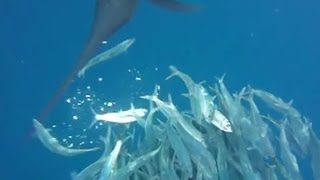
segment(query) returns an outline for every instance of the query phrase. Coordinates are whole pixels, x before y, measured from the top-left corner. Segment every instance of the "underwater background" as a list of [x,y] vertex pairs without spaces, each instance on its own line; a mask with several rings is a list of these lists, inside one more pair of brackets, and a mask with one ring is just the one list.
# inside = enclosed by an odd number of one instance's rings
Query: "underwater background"
[[[276,0],[265,1],[249,0],[242,1],[230,0],[215,0],[187,1],[203,5],[202,11],[187,14],[168,11],[141,0],[133,19],[110,39],[107,44],[102,46],[101,51],[113,46],[123,40],[132,37],[136,38],[134,45],[123,55],[90,69],[84,79],[77,79],[51,114],[47,124],[60,123],[72,117],[72,110],[65,102],[65,98],[74,95],[77,89],[85,89],[89,84],[94,90],[96,95],[117,102],[117,108],[128,107],[139,95],[151,93],[156,83],[161,84],[163,89],[169,92],[183,91],[182,84],[177,81],[164,81],[170,72],[168,66],[173,65],[190,75],[196,81],[216,82],[215,78],[226,74],[225,83],[231,92],[240,91],[242,87],[248,85],[271,92],[287,101],[294,99],[293,107],[311,120],[315,132],[320,135],[320,115],[319,111],[320,93],[320,10],[320,2],[313,0]],[[36,140],[29,137],[32,121],[44,107],[64,79],[72,69],[89,35],[95,2],[94,0],[61,0],[51,1],[45,0],[21,1],[0,0],[0,51],[1,77],[0,158],[1,167],[0,179],[28,179],[32,180],[69,179],[71,171],[78,170],[100,154],[95,154],[72,158],[61,157],[48,151]],[[302,169],[305,178],[310,178],[311,170]],[[104,81],[97,81],[100,76]],[[136,77],[142,78],[138,82]]]

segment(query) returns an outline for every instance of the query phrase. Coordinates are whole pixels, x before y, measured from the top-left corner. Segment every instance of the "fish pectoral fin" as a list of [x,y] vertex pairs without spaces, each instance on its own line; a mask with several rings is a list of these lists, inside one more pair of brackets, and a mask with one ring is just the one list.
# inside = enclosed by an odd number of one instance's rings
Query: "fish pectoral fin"
[[192,12],[200,9],[200,7],[196,5],[183,3],[177,0],[148,0],[151,2],[157,5],[165,8],[171,10],[183,12]]

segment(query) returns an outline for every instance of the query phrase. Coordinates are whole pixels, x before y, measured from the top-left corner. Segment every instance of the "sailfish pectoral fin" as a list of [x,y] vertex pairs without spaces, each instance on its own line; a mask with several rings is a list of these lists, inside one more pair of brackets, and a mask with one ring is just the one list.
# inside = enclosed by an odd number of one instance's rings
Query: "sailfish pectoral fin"
[[183,3],[177,0],[148,0],[151,2],[155,4],[168,9],[171,10],[185,12],[190,12],[195,11],[200,9],[200,7],[196,5]]

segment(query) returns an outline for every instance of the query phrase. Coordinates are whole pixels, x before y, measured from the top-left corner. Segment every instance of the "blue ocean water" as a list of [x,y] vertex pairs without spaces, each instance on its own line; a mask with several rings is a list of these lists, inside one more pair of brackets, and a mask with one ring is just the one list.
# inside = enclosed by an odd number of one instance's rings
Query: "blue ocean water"
[[[320,134],[320,117],[318,105],[320,98],[320,73],[319,68],[320,48],[319,2],[315,0],[269,1],[246,0],[212,1],[204,0],[191,2],[202,4],[203,9],[197,13],[186,14],[167,11],[141,0],[133,19],[110,39],[107,45],[101,46],[103,50],[127,38],[135,37],[136,41],[126,54],[89,70],[85,78],[77,80],[67,92],[64,98],[73,96],[78,88],[82,89],[90,85],[98,95],[118,102],[125,107],[140,94],[151,93],[155,83],[161,84],[164,90],[173,93],[182,89],[177,81],[165,82],[165,78],[169,73],[168,65],[174,65],[190,75],[197,81],[215,82],[215,78],[226,74],[225,82],[231,91],[240,91],[242,87],[248,85],[269,91],[287,101],[294,99],[294,107],[311,120],[315,133]],[[44,107],[74,65],[88,37],[94,13],[95,1],[63,0],[5,1],[0,1],[0,25],[1,101],[0,135],[1,143],[1,168],[0,179],[69,179],[71,170],[78,170],[92,160],[98,154],[73,158],[60,157],[45,150],[38,141],[29,139],[28,135],[32,125],[32,120]],[[72,111],[62,99],[47,121],[49,125],[71,117]],[[310,171],[304,170],[306,177],[310,177]],[[129,73],[127,69],[136,69],[135,73]],[[142,77],[142,81],[135,81],[136,76]],[[102,82],[97,81],[97,77],[104,77]]]

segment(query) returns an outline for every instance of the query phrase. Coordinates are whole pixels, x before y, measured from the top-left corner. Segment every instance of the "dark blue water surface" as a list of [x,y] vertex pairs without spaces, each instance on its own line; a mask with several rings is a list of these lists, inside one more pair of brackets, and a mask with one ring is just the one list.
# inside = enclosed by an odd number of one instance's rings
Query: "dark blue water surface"
[[[320,135],[320,115],[319,111],[320,93],[320,10],[320,3],[315,0],[272,0],[268,1],[258,0],[215,0],[187,1],[201,4],[204,8],[199,12],[188,14],[171,12],[152,5],[145,0],[141,0],[140,4],[132,20],[109,40],[109,44],[102,46],[103,50],[127,38],[135,37],[136,41],[126,54],[89,70],[84,79],[78,79],[66,93],[64,99],[69,96],[73,96],[78,88],[83,89],[89,84],[97,95],[119,102],[119,107],[128,107],[130,102],[136,99],[135,95],[151,93],[155,83],[160,83],[167,92],[176,92],[182,84],[175,80],[167,82],[163,79],[170,73],[168,68],[171,64],[190,75],[197,81],[206,80],[211,83],[215,81],[215,77],[219,77],[226,73],[225,84],[234,92],[249,84],[257,88],[269,91],[287,101],[294,98],[294,107],[311,120],[316,133]],[[88,37],[94,13],[95,0],[36,0],[30,1],[14,0],[0,0],[0,58],[1,70],[0,145],[0,179],[17,179],[46,180],[69,179],[71,171],[80,169],[97,157],[99,153],[73,158],[61,157],[48,151],[37,141],[29,137],[32,121],[44,107],[63,80],[71,70],[78,57]],[[59,123],[71,117],[72,111],[62,98],[45,125]],[[136,68],[143,81],[135,81],[135,75],[127,70]],[[303,170],[305,177],[310,177],[310,170]],[[104,77],[102,82],[97,81],[97,77]]]

